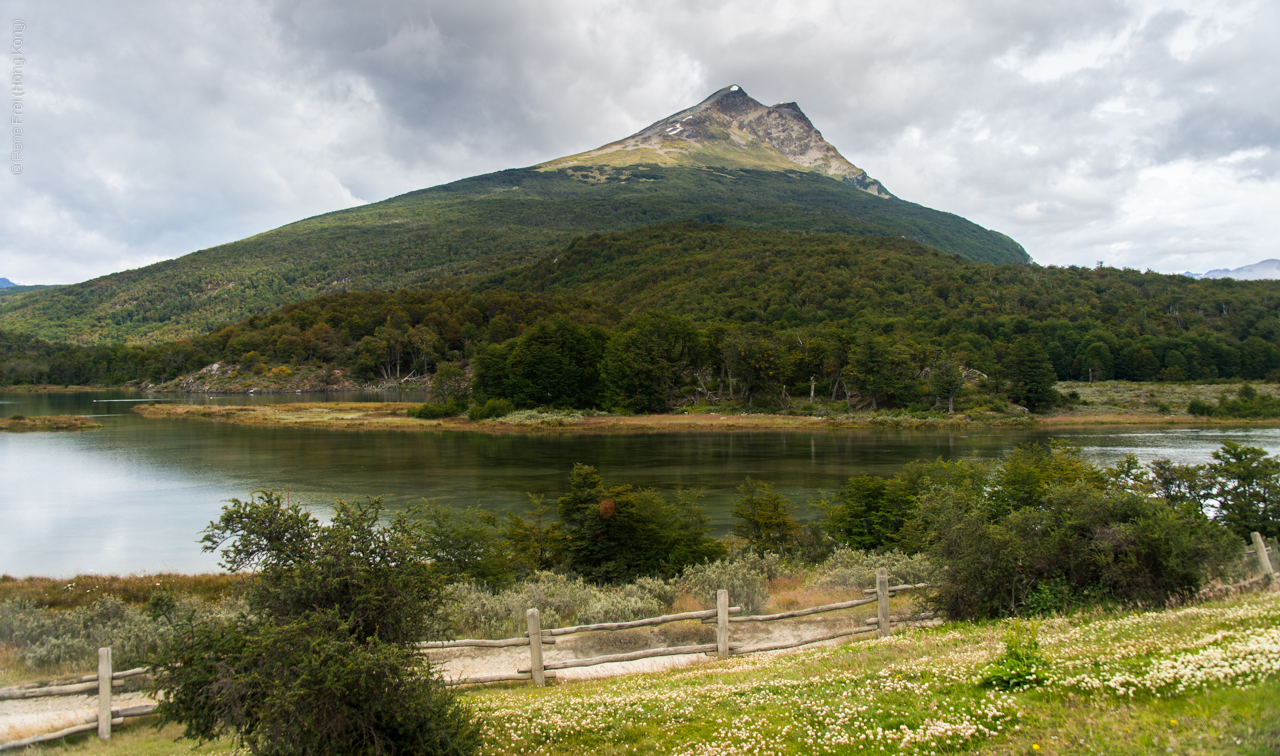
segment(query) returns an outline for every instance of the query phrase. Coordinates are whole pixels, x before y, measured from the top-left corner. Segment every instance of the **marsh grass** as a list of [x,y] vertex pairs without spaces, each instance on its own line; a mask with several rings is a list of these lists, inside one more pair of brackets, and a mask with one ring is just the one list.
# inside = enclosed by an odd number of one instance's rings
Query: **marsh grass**
[[76,415],[53,415],[28,417],[20,415],[14,415],[9,417],[0,417],[0,432],[82,431],[99,429],[103,426],[92,418]]
[[133,607],[145,607],[155,593],[168,592],[210,602],[238,596],[243,592],[246,576],[226,573],[208,574],[139,573],[125,576],[109,575],[79,575],[66,579],[39,577],[16,578],[6,575],[0,576],[0,602],[11,600],[23,600],[31,602],[40,607],[61,610],[91,606],[104,597],[112,596]]
[[[1073,405],[1069,411],[1053,419],[1079,418],[1101,420],[1114,416],[1135,416],[1156,421],[1176,419],[1185,422],[1214,423],[1212,419],[1191,416],[1187,410],[1191,401],[1198,400],[1216,405],[1219,397],[1225,394],[1235,396],[1242,383],[1182,383],[1102,381],[1091,384],[1086,382],[1059,382],[1055,388],[1064,395],[1075,393],[1079,398],[1079,403]],[[1253,382],[1253,386],[1259,394],[1272,397],[1280,396],[1280,384]]]

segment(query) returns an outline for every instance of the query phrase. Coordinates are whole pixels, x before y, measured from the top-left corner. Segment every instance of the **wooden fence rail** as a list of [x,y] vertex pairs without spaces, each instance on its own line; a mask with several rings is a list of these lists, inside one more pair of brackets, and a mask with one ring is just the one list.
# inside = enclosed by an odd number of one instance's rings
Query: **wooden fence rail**
[[[428,649],[456,648],[461,647],[505,647],[528,646],[530,643],[528,637],[497,640],[467,639],[448,641],[440,641],[420,642],[415,645],[419,648]],[[555,645],[556,639],[546,636],[546,630],[540,642],[545,645]]]
[[83,723],[55,732],[38,735],[20,740],[0,743],[0,751],[12,750],[73,735],[78,733],[96,730],[101,739],[106,740],[110,738],[112,726],[121,724],[127,719],[152,714],[155,708],[152,703],[117,709],[112,708],[112,690],[124,686],[123,679],[152,672],[151,668],[137,668],[113,673],[111,666],[111,648],[99,648],[99,670],[97,674],[82,676],[74,684],[44,685],[36,683],[0,690],[0,700],[26,699],[50,696],[86,694],[96,691],[98,695],[98,712],[86,718]]
[[[471,646],[486,647],[529,646],[530,664],[516,670],[515,674],[478,676],[448,680],[448,685],[467,685],[527,680],[538,686],[542,686],[555,670],[561,670],[679,655],[714,654],[721,659],[736,655],[794,648],[840,638],[869,633],[887,636],[892,632],[893,626],[931,618],[932,614],[908,616],[889,616],[887,600],[898,593],[928,587],[930,584],[905,584],[888,586],[887,570],[877,570],[877,587],[864,592],[877,595],[872,597],[768,615],[740,616],[741,607],[728,607],[728,592],[722,589],[717,592],[717,608],[616,623],[600,623],[559,628],[541,629],[539,609],[529,608],[526,617],[528,628],[525,637],[498,641],[461,640],[417,644],[425,650]],[[716,643],[650,649],[578,659],[544,662],[541,645],[553,644],[557,637],[579,633],[623,630],[693,620],[717,625]],[[871,603],[878,604],[877,617],[866,620],[867,627],[856,627],[798,641],[750,647],[729,642],[730,623],[776,621],[853,608]],[[542,638],[542,644],[530,644],[528,639],[536,636]]]
[[[585,632],[623,630],[689,620],[715,618],[719,610],[702,610],[625,622],[611,623],[602,623],[541,630],[541,635],[545,637],[566,635]],[[730,615],[738,614],[742,611],[740,607],[729,607],[728,611]]]
[[729,618],[729,622],[766,622],[798,617],[850,608],[876,602],[877,598],[870,598],[836,603],[827,605],[769,615],[738,616]]
[[1255,553],[1259,566],[1260,571],[1265,575],[1271,575],[1275,573],[1270,558],[1271,549],[1266,544],[1259,532],[1252,532],[1251,537],[1253,545],[1253,549],[1247,549],[1245,553]]
[[[98,674],[77,677],[75,683],[53,684],[29,683],[0,690],[0,700],[30,699],[48,696],[75,695],[98,690]],[[151,671],[150,668],[138,668],[130,670],[112,673],[113,687],[122,687],[124,678],[145,674]]]

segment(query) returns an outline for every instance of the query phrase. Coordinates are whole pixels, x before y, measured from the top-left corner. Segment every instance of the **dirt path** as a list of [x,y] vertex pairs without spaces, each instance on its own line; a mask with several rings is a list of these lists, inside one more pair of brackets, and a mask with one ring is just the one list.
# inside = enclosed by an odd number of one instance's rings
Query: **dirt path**
[[[86,695],[64,696],[53,696],[42,698],[0,701],[0,743],[23,739],[35,735],[55,731],[83,723],[96,717],[98,704],[96,693]],[[115,693],[112,698],[112,709],[155,703],[143,692]]]

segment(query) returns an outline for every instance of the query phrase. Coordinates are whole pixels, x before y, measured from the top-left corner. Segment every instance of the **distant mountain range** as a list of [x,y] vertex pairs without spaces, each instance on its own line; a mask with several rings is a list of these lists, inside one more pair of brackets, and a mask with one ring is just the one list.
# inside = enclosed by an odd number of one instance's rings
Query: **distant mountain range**
[[79,284],[0,298],[0,328],[56,341],[153,343],[187,337],[325,293],[410,287],[457,290],[565,248],[575,237],[624,231],[686,220],[750,229],[900,238],[975,262],[1025,265],[1031,259],[1016,241],[957,216],[901,200],[830,146],[794,102],[765,107],[736,85],[721,89],[699,104],[661,120],[627,138],[590,151],[530,167],[473,177],[366,205],[310,218],[249,238]]
[[1202,274],[1197,274],[1189,272],[1182,274],[1189,277],[1199,279],[1209,279],[1230,278],[1238,280],[1261,280],[1280,279],[1280,260],[1274,259],[1268,259],[1257,263],[1233,269],[1215,269]]
[[0,288],[15,286],[18,285],[6,278],[0,277]]

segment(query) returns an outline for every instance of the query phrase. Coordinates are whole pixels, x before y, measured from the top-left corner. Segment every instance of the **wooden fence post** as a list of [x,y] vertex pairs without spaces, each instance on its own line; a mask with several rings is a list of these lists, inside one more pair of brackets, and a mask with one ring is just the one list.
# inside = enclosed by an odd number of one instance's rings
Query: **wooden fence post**
[[891,633],[891,628],[889,606],[889,597],[887,568],[878,568],[876,573],[877,595],[878,633],[880,637],[888,637]]
[[109,740],[111,735],[112,705],[112,674],[111,647],[98,649],[98,718],[97,723],[98,737],[103,740]]
[[531,607],[527,612],[527,621],[530,649],[531,665],[530,669],[533,682],[535,686],[541,687],[545,685],[545,676],[542,657],[542,641],[539,610]]
[[729,658],[729,641],[728,634],[729,630],[728,591],[720,588],[717,592],[717,658],[723,660]]
[[1265,542],[1259,532],[1253,532],[1251,536],[1255,552],[1257,556],[1260,568],[1263,573],[1268,575],[1275,574],[1267,552],[1267,547]]

